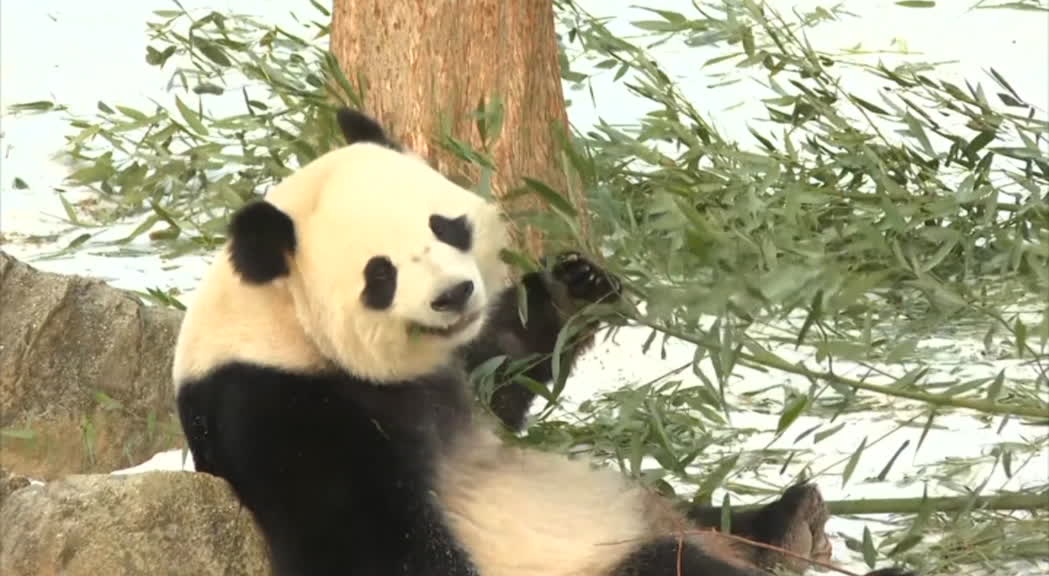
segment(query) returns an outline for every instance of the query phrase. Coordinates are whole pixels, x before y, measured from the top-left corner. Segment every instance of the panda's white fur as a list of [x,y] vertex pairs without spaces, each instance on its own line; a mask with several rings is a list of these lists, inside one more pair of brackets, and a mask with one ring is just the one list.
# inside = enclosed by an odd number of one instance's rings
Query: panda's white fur
[[[421,160],[371,136],[353,144],[353,130],[375,128],[361,117],[346,113],[340,119],[350,145],[332,151],[298,170],[266,195],[265,203],[244,209],[244,230],[234,232],[224,255],[216,259],[192,299],[177,342],[174,372],[180,415],[198,470],[225,477],[255,516],[272,550],[275,570],[282,574],[440,574],[452,576],[609,576],[636,574],[672,575],[684,558],[684,575],[749,576],[763,573],[716,536],[687,534],[682,558],[674,551],[686,520],[666,502],[611,470],[594,468],[587,462],[503,444],[489,420],[464,408],[467,389],[459,351],[477,345],[483,354],[551,346],[563,314],[554,292],[530,296],[542,309],[530,311],[538,327],[516,326],[516,297],[499,254],[509,238],[497,207],[446,179]],[[396,271],[396,289],[385,307],[365,306],[363,296],[369,281],[362,271],[379,254],[389,259]],[[465,215],[473,239],[465,250],[437,240],[429,221],[435,213],[451,220]],[[431,303],[448,288],[468,280],[476,287],[460,312],[436,311]],[[542,292],[550,277],[531,276],[529,290]]]

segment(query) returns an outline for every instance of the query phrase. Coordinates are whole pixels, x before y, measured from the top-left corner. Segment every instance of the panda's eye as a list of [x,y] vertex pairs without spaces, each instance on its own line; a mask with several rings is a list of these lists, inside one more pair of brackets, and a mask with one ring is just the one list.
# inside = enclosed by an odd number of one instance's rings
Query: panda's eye
[[365,282],[365,288],[360,296],[367,307],[379,310],[386,309],[392,304],[397,286],[397,270],[393,263],[385,256],[377,256],[370,259],[367,263],[364,270]]
[[442,242],[465,252],[470,250],[472,242],[472,232],[470,224],[464,214],[458,217],[453,219],[436,214],[430,216],[429,221],[429,226],[435,237]]

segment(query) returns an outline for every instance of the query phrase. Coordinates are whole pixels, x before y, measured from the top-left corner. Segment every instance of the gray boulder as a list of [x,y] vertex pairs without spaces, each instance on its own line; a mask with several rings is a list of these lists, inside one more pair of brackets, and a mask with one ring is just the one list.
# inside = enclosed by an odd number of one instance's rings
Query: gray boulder
[[268,573],[265,546],[247,510],[240,507],[227,483],[210,475],[188,472],[150,472],[130,475],[74,475],[47,484],[24,487],[6,497],[0,509],[0,574],[7,576],[54,575],[73,576],[192,575],[263,575]]

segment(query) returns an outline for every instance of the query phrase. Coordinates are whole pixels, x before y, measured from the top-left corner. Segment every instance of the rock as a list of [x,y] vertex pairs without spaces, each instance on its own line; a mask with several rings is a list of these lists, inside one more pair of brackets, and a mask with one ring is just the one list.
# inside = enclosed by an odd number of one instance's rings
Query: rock
[[15,491],[30,485],[30,479],[11,473],[0,466],[0,506],[7,496]]
[[207,474],[183,472],[153,472],[130,475],[74,475],[43,485],[30,486],[7,496],[0,509],[0,575],[114,576],[151,574],[176,575],[263,575],[269,573],[264,544],[247,511],[239,506],[227,483]]
[[41,272],[0,251],[0,425],[6,432],[0,439],[0,459],[8,469],[44,480],[71,473],[100,472],[130,466],[159,451],[183,446],[181,431],[173,417],[173,396],[171,373],[173,350],[182,315],[179,310],[142,304],[134,295],[89,278]]

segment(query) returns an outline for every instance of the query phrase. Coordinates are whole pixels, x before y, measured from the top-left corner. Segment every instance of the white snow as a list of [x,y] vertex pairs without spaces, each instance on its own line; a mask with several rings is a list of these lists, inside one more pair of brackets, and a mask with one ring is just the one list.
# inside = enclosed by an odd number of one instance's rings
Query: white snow
[[[89,112],[100,98],[112,103],[148,103],[147,98],[168,99],[163,89],[169,75],[145,64],[145,22],[152,10],[173,7],[167,0],[105,0],[77,3],[60,0],[36,0],[32,2],[3,2],[0,30],[4,48],[0,54],[0,106],[5,110],[0,131],[2,166],[0,229],[10,240],[2,248],[44,270],[96,276],[124,289],[178,288],[187,304],[208,260],[197,255],[167,262],[155,256],[119,257],[83,251],[62,259],[32,260],[70,240],[68,230],[55,244],[18,243],[19,235],[52,234],[63,230],[61,206],[51,188],[61,185],[67,169],[50,158],[63,145],[64,125],[60,117],[48,115],[11,118],[5,109],[17,102],[54,98],[80,112]],[[926,486],[931,496],[956,494],[959,486],[975,487],[992,475],[985,491],[1021,489],[1049,481],[1049,451],[1043,450],[1027,462],[1017,458],[1011,480],[999,465],[992,473],[986,463],[961,460],[984,456],[1000,441],[1022,442],[1040,433],[1013,419],[999,432],[1000,417],[981,420],[963,411],[939,417],[919,453],[915,454],[924,419],[894,431],[899,422],[915,415],[914,404],[899,402],[897,410],[872,421],[872,414],[839,417],[846,427],[816,445],[811,434],[800,443],[810,451],[795,461],[786,475],[763,469],[761,478],[744,478],[748,482],[777,488],[790,480],[803,463],[816,472],[831,465],[830,474],[818,480],[827,499],[918,496]],[[994,65],[1028,102],[1049,103],[1049,38],[1044,15],[1009,11],[967,11],[972,2],[940,2],[935,9],[903,9],[890,0],[865,0],[848,4],[861,17],[823,25],[810,38],[815,46],[845,48],[861,43],[868,49],[888,49],[896,38],[930,60],[956,60],[953,72],[986,84],[986,68]],[[656,346],[643,358],[640,348],[648,332],[627,329],[583,358],[566,389],[568,405],[622,385],[646,381],[692,358],[692,346],[671,341],[663,361]],[[746,121],[765,115],[747,83],[712,89],[715,79],[701,75],[695,53],[668,46],[653,50],[698,108],[707,112],[725,134],[747,140]],[[570,117],[580,128],[592,124],[599,115],[612,123],[628,122],[640,114],[639,103],[607,74],[594,81],[595,106],[584,91],[571,91]],[[1031,376],[1033,369],[1018,362],[984,360],[979,337],[941,340],[937,344],[953,347],[935,358],[934,368],[945,373],[960,368],[973,377],[992,375],[1004,368],[1010,377]],[[790,448],[800,432],[821,423],[818,418],[801,416],[780,439],[769,445],[779,415],[736,411],[731,424],[769,431],[750,438],[743,446],[724,446],[727,452],[763,447]],[[290,4],[275,0],[181,0],[188,9],[232,10],[255,13],[269,22],[289,22],[287,11],[309,12],[308,2]],[[855,572],[865,570],[858,556],[845,550],[841,533],[860,539],[865,521],[835,517],[827,527],[834,537],[836,560]],[[192,470],[192,461],[177,450],[158,454],[146,462],[113,474],[132,474],[152,470]],[[626,21],[652,18],[623,4],[588,0],[581,3],[591,11],[621,18],[612,28],[626,31]],[[769,375],[737,368],[732,385],[733,396],[770,385]],[[959,458],[961,471],[949,486],[941,484],[923,466],[947,459]],[[869,443],[850,481],[843,487],[836,473],[865,437]],[[884,482],[871,481],[905,439],[911,441]],[[645,5],[692,13],[689,0],[663,0]],[[795,5],[810,8],[816,3],[779,0],[771,4],[784,11]],[[804,392],[808,381],[775,374],[775,382],[789,381]],[[789,360],[801,359],[791,349],[774,350]],[[856,92],[876,90],[860,78]],[[17,176],[30,186],[22,191],[12,185]],[[1049,573],[1049,561],[1042,561],[1034,573]],[[778,402],[778,390],[763,393]],[[873,531],[877,519],[867,518]],[[687,370],[678,377],[693,378]]]

